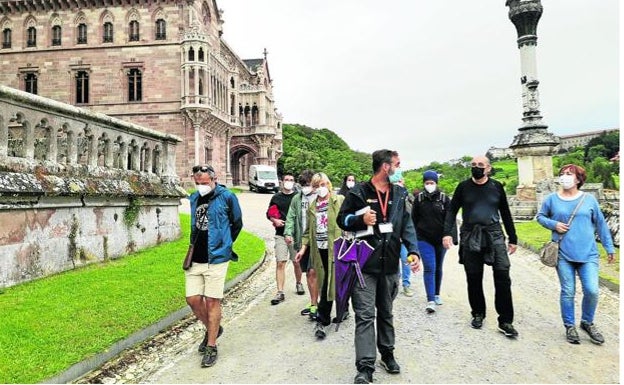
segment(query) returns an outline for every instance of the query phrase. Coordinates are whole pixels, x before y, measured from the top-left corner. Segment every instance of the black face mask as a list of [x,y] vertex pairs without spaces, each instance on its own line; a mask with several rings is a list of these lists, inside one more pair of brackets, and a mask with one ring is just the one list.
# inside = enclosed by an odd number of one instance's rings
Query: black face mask
[[472,167],[471,170],[472,177],[477,180],[478,180],[484,177],[485,175],[485,169],[483,168],[476,167]]

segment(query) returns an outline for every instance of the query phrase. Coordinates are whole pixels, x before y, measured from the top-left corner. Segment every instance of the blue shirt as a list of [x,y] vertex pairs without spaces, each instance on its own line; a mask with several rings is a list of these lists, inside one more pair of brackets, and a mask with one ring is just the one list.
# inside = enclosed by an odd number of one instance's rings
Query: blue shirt
[[[609,254],[616,253],[609,228],[594,196],[584,192],[585,197],[572,222],[568,231],[560,242],[560,253],[563,258],[572,262],[583,262],[598,261],[599,255],[595,240],[595,234],[598,233],[603,246]],[[543,227],[552,230],[552,240],[557,241],[562,236],[554,230],[557,222],[567,223],[571,215],[581,198],[581,193],[577,198],[570,200],[564,200],[556,192],[546,197],[537,216],[537,220]]]

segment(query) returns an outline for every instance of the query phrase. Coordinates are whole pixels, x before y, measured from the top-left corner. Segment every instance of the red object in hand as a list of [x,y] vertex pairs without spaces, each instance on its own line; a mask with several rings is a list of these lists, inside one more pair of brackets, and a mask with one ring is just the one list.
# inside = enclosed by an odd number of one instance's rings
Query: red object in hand
[[[270,206],[267,212],[269,218],[281,219],[281,216],[278,208],[275,204]],[[275,227],[275,223],[273,223],[274,228]]]

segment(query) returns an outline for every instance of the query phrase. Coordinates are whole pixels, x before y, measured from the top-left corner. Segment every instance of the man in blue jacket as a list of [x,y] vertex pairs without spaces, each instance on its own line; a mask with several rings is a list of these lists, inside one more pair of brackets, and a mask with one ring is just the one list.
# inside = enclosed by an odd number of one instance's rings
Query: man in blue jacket
[[214,169],[210,166],[196,166],[192,169],[197,191],[189,196],[191,213],[191,242],[194,246],[191,269],[185,271],[186,283],[186,300],[195,315],[206,327],[205,337],[197,350],[204,355],[201,362],[201,367],[209,367],[215,365],[217,358],[217,351],[216,340],[224,329],[220,326],[221,316],[221,303],[224,293],[224,285],[230,259],[237,262],[238,256],[232,251],[232,246],[242,228],[242,213],[236,196],[224,186],[217,183]]

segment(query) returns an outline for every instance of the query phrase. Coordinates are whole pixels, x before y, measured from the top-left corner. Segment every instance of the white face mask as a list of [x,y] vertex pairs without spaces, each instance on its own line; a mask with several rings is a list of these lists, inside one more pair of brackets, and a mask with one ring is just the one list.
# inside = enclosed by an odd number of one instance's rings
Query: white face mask
[[292,181],[286,181],[282,183],[284,184],[283,185],[284,189],[288,190],[292,190],[294,186],[294,182]]
[[559,178],[559,182],[563,188],[564,189],[566,190],[571,188],[575,186],[575,176],[573,175],[561,175]]
[[306,187],[302,187],[301,191],[302,191],[304,195],[309,195],[312,191],[312,187],[310,186],[304,186]]
[[346,183],[346,187],[350,189],[354,187],[355,183],[354,181],[347,181]]
[[319,186],[316,191],[319,197],[324,198],[328,195],[329,191],[327,187],[323,186]]
[[429,193],[433,193],[436,190],[437,184],[433,183],[434,184],[425,184],[424,186],[425,190]]
[[212,187],[209,185],[197,185],[197,190],[202,197],[208,194],[212,191]]

